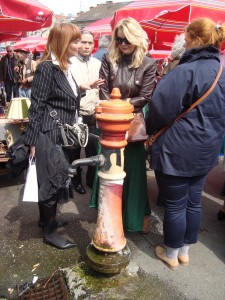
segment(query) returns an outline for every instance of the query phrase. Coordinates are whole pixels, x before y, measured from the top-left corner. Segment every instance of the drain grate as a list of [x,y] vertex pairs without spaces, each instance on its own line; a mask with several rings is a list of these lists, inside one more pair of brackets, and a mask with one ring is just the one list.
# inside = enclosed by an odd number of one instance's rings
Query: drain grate
[[24,286],[20,287],[19,300],[67,300],[69,299],[67,291],[67,287],[65,283],[64,278],[60,275],[55,275],[57,276],[53,276],[50,280],[47,279],[39,280],[34,284],[36,285],[27,285],[26,291],[25,289],[24,291]]

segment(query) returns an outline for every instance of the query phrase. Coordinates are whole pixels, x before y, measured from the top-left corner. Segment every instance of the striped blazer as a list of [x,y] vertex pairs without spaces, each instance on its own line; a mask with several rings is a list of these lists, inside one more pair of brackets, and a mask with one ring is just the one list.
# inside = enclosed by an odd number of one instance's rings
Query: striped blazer
[[76,112],[79,112],[80,100],[81,96],[79,88],[77,87],[78,94],[76,97],[63,71],[56,65],[49,61],[44,61],[39,64],[36,70],[32,86],[31,99],[31,105],[29,111],[29,122],[26,134],[25,143],[28,145],[35,145],[37,141],[40,132],[47,133],[51,140],[55,143],[57,142],[57,138],[59,131],[56,123],[50,115],[47,106],[48,103],[52,110],[56,110],[58,116],[59,116],[61,123],[74,124],[75,120]]

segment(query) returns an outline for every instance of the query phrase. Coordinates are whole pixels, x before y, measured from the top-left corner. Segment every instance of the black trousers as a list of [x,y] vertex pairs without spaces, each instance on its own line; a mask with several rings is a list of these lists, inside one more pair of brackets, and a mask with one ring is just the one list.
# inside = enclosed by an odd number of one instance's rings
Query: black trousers
[[[89,157],[97,155],[96,139],[97,138],[93,136],[89,136],[89,139],[86,147],[85,148],[85,153],[86,157]],[[83,123],[87,124],[89,129],[89,133],[91,133],[95,134],[96,125],[94,120],[93,115],[83,115]],[[96,167],[90,166],[89,166],[87,170],[86,177],[86,184],[91,187],[92,187],[95,174]],[[80,159],[81,148],[78,148],[78,149],[70,151],[70,163],[77,159]],[[75,184],[80,184],[82,183],[81,174],[81,168],[78,168],[77,173],[77,175],[72,178],[72,182]]]
[[7,101],[8,102],[11,100],[12,96],[13,93],[13,98],[18,97],[19,97],[19,90],[18,85],[16,82],[15,84],[13,80],[7,80],[3,83],[5,84],[5,88]]

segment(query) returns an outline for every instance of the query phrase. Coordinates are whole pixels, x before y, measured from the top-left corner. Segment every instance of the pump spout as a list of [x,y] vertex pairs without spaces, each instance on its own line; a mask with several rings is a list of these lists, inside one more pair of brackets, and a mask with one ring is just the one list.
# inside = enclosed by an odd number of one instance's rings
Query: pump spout
[[71,167],[69,169],[69,173],[72,175],[76,175],[77,172],[76,171],[79,166],[103,166],[105,163],[105,159],[104,155],[100,154],[100,155],[93,156],[88,158],[80,159],[78,159],[72,162]]

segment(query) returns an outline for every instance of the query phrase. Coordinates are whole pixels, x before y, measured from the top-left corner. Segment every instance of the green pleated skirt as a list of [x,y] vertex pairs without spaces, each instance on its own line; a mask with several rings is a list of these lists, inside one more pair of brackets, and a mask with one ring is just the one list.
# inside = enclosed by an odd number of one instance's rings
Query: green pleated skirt
[[[126,172],[126,176],[124,180],[122,202],[123,222],[124,230],[134,232],[143,230],[144,215],[150,215],[151,212],[148,198],[147,189],[147,178],[146,171],[145,152],[144,143],[130,143],[125,147],[124,156],[124,171]],[[98,208],[99,202],[98,191],[99,193],[99,182],[97,172],[96,173],[90,203],[90,207],[94,208]],[[99,153],[102,151],[99,145]]]

